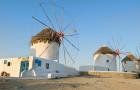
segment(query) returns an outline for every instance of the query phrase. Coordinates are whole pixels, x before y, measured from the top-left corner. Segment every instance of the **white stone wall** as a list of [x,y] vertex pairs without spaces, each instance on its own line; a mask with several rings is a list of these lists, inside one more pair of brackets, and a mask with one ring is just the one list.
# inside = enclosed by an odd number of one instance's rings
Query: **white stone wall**
[[[73,75],[78,75],[78,71],[75,68],[69,67],[59,63],[58,62],[57,60],[48,60],[44,59],[31,56],[28,58],[29,64],[29,66],[27,71],[25,71],[21,72],[21,61],[24,61],[24,59],[20,58],[10,58],[0,59],[0,74],[4,71],[10,74],[10,77],[28,77],[26,78],[31,77],[40,77],[38,78],[43,77],[48,78],[48,74],[50,73],[55,74],[55,73],[66,76]],[[40,62],[41,60],[41,66],[38,66],[38,65],[35,61],[37,58]],[[6,65],[8,64],[4,64],[4,60],[8,60],[6,61],[11,63],[11,65],[9,66]],[[49,69],[46,68],[46,63],[50,64],[49,65]]]
[[[40,58],[34,57],[33,68],[25,72],[23,72],[22,77],[46,77],[47,79],[48,73],[53,73],[51,74],[58,72],[56,73],[60,73],[67,76],[70,75],[78,75],[78,72],[75,68],[69,67],[59,63],[58,62],[57,60],[48,60]],[[38,65],[35,61],[37,58],[40,62],[41,60],[41,66],[38,66]],[[49,64],[49,69],[46,68],[46,63]]]
[[29,56],[29,70],[33,68],[34,57],[33,56]]
[[109,71],[107,70],[112,71],[117,71],[117,69],[116,64],[117,66],[116,61],[116,57],[114,55],[110,54],[96,54],[96,56],[95,54],[93,58],[94,60],[94,70],[97,71]]
[[[51,44],[47,42],[46,43],[42,42],[40,42],[33,44],[31,47],[31,56],[33,56],[43,58],[49,60],[58,60],[59,58],[59,44],[55,42],[52,42]],[[42,53],[45,49],[45,51],[42,55]]]

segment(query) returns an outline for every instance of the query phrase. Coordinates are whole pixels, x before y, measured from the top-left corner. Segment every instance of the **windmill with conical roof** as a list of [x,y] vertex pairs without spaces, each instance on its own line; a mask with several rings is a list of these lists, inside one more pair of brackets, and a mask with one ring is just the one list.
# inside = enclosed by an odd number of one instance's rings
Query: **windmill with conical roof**
[[93,55],[94,63],[94,70],[97,71],[116,71],[117,70],[116,63],[116,55],[114,54],[116,54],[112,49],[105,45],[101,46]]
[[[119,46],[120,44],[118,40],[114,41],[116,40],[112,39],[113,43],[112,44],[108,43],[108,46],[104,45],[99,48],[94,54],[93,56],[94,58],[93,57],[94,61],[94,66],[98,68],[99,66],[99,68],[103,68],[103,70],[108,71],[117,71],[117,69],[119,69],[118,71],[121,71],[121,63],[122,55],[126,55],[129,53],[127,52],[123,52],[122,50],[124,49],[125,45],[124,45],[121,47]],[[117,67],[118,64],[118,68]]]
[[136,55],[134,55],[131,53],[130,53],[125,57],[123,58],[122,63],[123,67],[123,71],[127,72],[131,72],[140,73],[140,57],[139,48],[136,48]]
[[44,29],[40,32],[34,36],[32,37],[31,42],[31,54],[37,57],[43,58],[49,60],[57,60],[59,63],[59,50],[60,46],[62,46],[63,52],[63,54],[65,62],[66,64],[67,58],[65,57],[69,57],[69,61],[70,59],[74,64],[75,62],[71,54],[68,50],[66,44],[65,46],[64,42],[68,42],[66,43],[73,48],[73,50],[79,51],[79,49],[76,45],[75,46],[73,42],[69,40],[69,37],[77,36],[78,35],[76,30],[73,30],[70,34],[66,34],[64,31],[71,25],[68,25],[58,30],[56,29],[54,24],[53,22],[48,15],[42,3],[40,3],[40,6],[45,16],[49,22],[50,25],[48,25],[44,23],[40,20],[33,16],[32,18],[38,22],[46,27],[45,29]]

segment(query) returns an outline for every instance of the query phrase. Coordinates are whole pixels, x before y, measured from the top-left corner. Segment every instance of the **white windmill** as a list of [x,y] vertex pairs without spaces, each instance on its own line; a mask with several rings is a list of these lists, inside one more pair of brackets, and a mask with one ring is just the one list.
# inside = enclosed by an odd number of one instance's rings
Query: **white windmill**
[[105,45],[101,46],[93,55],[94,65],[94,70],[97,71],[116,71],[116,57],[115,53],[112,49]]
[[[121,71],[121,56],[123,55],[125,55],[129,52],[122,52],[122,48],[123,50],[125,46],[124,46],[120,48],[119,47],[120,43],[117,41],[116,43],[114,39],[112,39],[113,41],[113,45],[109,43],[108,42],[109,46],[109,47],[105,45],[104,45],[95,52],[93,56],[94,62],[94,67],[95,67],[94,69],[98,71],[98,70],[101,71],[117,71],[117,59],[118,61],[119,59],[118,64],[118,69],[119,69],[118,71]],[[114,44],[114,48],[112,47]]]
[[140,48],[138,47],[136,47],[136,54],[134,55],[131,53],[129,53],[125,58],[124,57],[122,61],[123,67],[123,71],[128,72],[140,73],[140,50],[139,52]]
[[[71,54],[68,50],[66,45],[72,46],[73,50],[79,51],[79,48],[70,40],[68,39],[71,37],[76,36],[78,35],[76,30],[74,30],[70,33],[66,33],[64,32],[69,26],[69,25],[63,28],[61,25],[61,29],[55,28],[54,22],[53,21],[46,12],[46,10],[43,4],[41,3],[40,2],[40,6],[42,10],[50,25],[48,25],[44,23],[40,20],[35,17],[31,17],[35,20],[40,23],[40,24],[45,26],[45,29],[44,29],[40,32],[36,34],[36,35],[32,37],[31,42],[31,55],[35,57],[36,57],[33,63],[32,69],[24,73],[23,71],[22,77],[23,76],[30,76],[28,75],[34,76],[45,77],[50,73],[57,73],[56,77],[60,76],[57,74],[64,75],[74,75],[78,74],[78,72],[75,68],[61,64],[60,62],[59,64],[59,57],[60,47],[62,47],[64,53],[63,54],[63,55],[65,62],[68,61],[68,57],[67,59],[68,56],[70,61],[71,60],[74,64],[75,62]],[[53,76],[55,76],[54,74]],[[63,75],[62,77],[64,77]],[[66,43],[68,44],[65,44]],[[62,73],[64,74],[61,74]]]
[[[55,29],[55,26],[53,22],[50,18],[46,12],[46,11],[42,3],[40,3],[40,6],[45,16],[49,22],[50,26],[44,23],[40,20],[35,17],[31,17],[35,20],[46,27],[46,28],[41,31],[41,32],[36,35],[32,37],[31,44],[31,52],[33,56],[34,54],[34,56],[50,60],[58,60],[59,62],[59,49],[61,45],[63,49],[64,54],[63,52],[63,54],[65,61],[66,64],[67,56],[68,56],[70,60],[72,60],[73,64],[75,62],[72,56],[71,57],[71,53],[68,50],[66,45],[64,44],[66,43],[72,46],[70,47],[73,47],[73,50],[75,50],[79,51],[79,48],[75,45],[74,44],[70,39],[69,41],[69,37],[73,37],[78,35],[77,32],[77,30],[73,30],[69,33],[65,33],[65,30],[71,25],[64,26],[66,27],[58,26],[61,27],[58,31],[56,27]],[[57,4],[52,4],[55,5]]]

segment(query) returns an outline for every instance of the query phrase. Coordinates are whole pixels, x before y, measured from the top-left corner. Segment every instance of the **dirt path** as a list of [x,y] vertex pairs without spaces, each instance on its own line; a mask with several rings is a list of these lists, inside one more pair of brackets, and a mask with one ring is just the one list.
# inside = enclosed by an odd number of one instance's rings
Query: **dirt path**
[[140,80],[138,79],[119,79],[103,78],[92,78],[80,77],[77,77],[73,78],[66,78],[62,79],[48,80],[21,80],[13,79],[11,80],[0,79],[0,90],[140,90]]

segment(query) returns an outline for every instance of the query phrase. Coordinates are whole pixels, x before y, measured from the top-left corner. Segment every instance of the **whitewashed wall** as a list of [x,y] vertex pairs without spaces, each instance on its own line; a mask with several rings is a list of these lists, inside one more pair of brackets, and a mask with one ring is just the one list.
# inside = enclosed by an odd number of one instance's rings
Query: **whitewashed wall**
[[[75,68],[69,67],[59,63],[58,62],[57,60],[48,60],[40,58],[34,57],[33,68],[25,72],[23,72],[22,77],[46,77],[47,79],[48,73],[56,73],[56,71],[59,73],[61,73],[67,76],[70,75],[78,75],[78,72]],[[37,58],[40,62],[41,60],[41,66],[38,66],[35,62],[35,61]],[[46,63],[50,64],[49,65],[49,69],[46,68]]]
[[[94,60],[94,70],[97,71],[108,71],[109,68],[109,71],[116,71],[117,69],[116,64],[117,66],[116,61],[116,57],[114,55],[110,54],[96,54],[96,56],[95,54],[93,58]],[[109,60],[109,62],[106,61]]]
[[[4,71],[10,74],[10,77],[46,77],[46,78],[48,77],[48,73],[56,73],[57,70],[57,73],[60,73],[66,76],[73,75],[78,75],[78,71],[75,68],[69,67],[59,63],[58,62],[57,60],[48,60],[44,59],[31,56],[28,59],[29,63],[29,67],[27,71],[22,71],[24,72],[19,71],[22,69],[20,69],[21,65],[21,61],[24,61],[20,58],[10,58],[0,59],[0,74]],[[38,66],[36,62],[35,64],[35,60],[37,59],[41,61],[41,66]],[[4,64],[4,60],[8,60],[6,61],[11,63],[10,67],[9,65],[8,67],[7,64]],[[46,69],[46,63],[50,64],[49,65],[49,69]]]
[[[42,42],[38,42],[40,43],[36,43],[31,46],[31,50],[30,53],[31,51],[31,56],[43,58],[49,60],[58,60],[59,58],[59,44],[55,42],[52,42],[51,44],[47,42],[46,43]],[[42,53],[44,50],[46,51],[42,54]],[[46,49],[47,47],[47,50],[45,50]]]

